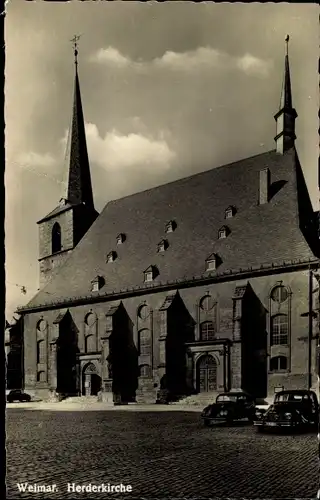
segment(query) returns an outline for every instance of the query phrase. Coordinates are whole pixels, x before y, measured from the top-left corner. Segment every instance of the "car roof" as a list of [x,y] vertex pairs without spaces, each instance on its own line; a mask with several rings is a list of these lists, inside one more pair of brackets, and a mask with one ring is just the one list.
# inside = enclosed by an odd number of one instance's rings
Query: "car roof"
[[239,396],[242,395],[251,397],[248,393],[241,391],[228,391],[230,392],[225,392],[218,394],[218,396],[225,395],[235,395]]
[[314,394],[314,391],[304,390],[284,390],[276,393],[276,395],[285,394],[295,394],[299,395]]

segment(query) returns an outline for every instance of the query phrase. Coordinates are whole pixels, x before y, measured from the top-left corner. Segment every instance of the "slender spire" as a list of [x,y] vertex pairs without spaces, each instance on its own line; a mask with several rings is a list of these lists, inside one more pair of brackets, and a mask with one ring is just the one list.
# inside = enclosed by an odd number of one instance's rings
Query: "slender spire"
[[285,61],[284,76],[279,110],[274,117],[277,124],[277,134],[275,138],[277,152],[282,154],[294,146],[294,142],[296,138],[295,131],[295,120],[297,116],[296,110],[292,107],[292,96],[290,72],[289,57],[289,35],[287,35],[285,39]]
[[67,201],[73,204],[78,204],[82,203],[89,207],[94,208],[90,169],[86,141],[85,127],[82,106],[78,70],[78,43],[80,36],[76,34],[71,41],[73,43],[75,71],[74,94],[72,118],[71,129],[69,133],[69,139],[67,149],[66,159],[68,171],[68,179],[66,193],[66,197]]
[[292,108],[292,101],[291,82],[290,78],[289,55],[289,36],[288,34],[285,40],[285,67],[283,87],[281,97],[280,109],[284,108],[284,107],[288,108]]

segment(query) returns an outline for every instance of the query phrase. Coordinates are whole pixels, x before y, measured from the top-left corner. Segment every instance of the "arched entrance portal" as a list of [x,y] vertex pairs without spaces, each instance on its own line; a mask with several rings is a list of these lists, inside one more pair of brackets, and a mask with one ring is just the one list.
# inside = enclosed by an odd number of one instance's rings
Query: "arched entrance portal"
[[89,363],[84,366],[82,376],[82,394],[88,396],[93,395],[97,395],[101,388],[101,377],[97,373],[96,367],[93,363]]
[[198,388],[199,392],[211,392],[217,390],[217,363],[214,357],[210,355],[205,355],[200,358],[197,365],[198,370],[197,371]]

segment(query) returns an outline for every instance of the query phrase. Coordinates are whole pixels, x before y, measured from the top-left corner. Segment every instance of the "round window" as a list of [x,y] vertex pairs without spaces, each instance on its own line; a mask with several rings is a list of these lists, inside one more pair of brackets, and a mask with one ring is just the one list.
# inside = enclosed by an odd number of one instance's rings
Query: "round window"
[[46,328],[47,324],[45,320],[40,320],[38,323],[37,327],[39,331],[44,331]]
[[141,305],[138,311],[138,316],[143,320],[147,319],[149,315],[149,309],[147,305]]
[[213,298],[209,295],[207,295],[201,299],[200,304],[200,308],[205,311],[208,311],[212,309],[214,304]]
[[283,302],[288,298],[288,292],[285,286],[277,286],[272,290],[271,297],[274,302],[282,303]]
[[92,326],[95,322],[96,319],[94,314],[93,313],[89,313],[89,315],[88,313],[85,319],[85,323],[89,326]]

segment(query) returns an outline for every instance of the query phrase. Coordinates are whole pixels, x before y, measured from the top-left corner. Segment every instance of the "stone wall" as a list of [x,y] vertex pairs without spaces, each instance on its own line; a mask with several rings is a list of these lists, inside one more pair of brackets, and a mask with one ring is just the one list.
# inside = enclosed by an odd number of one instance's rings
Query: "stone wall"
[[[275,386],[289,384],[301,384],[305,387],[305,375],[308,365],[306,341],[300,339],[308,335],[308,318],[300,315],[308,310],[308,273],[301,271],[253,278],[249,280],[252,288],[266,310],[267,318],[267,333],[269,338],[270,329],[270,290],[280,281],[291,289],[291,345],[290,350],[291,362],[290,371],[283,373],[268,373],[268,392],[273,393]],[[198,310],[199,300],[208,293],[216,300],[218,305],[217,316],[217,338],[228,338],[232,341],[232,311],[233,305],[232,298],[236,286],[245,285],[248,280],[243,280],[186,288],[179,291],[182,300],[195,324],[194,330],[196,334],[199,323]],[[153,382],[158,384],[163,374],[160,359],[160,345],[159,338],[163,328],[160,310],[169,292],[154,292],[147,295],[123,299],[123,305],[133,324],[133,336],[134,342],[138,349],[138,333],[141,326],[137,318],[137,311],[142,304],[146,304],[150,309],[150,315],[148,319],[148,327],[152,332],[152,354],[151,365],[153,376]],[[25,315],[24,336],[25,360],[25,387],[31,389],[40,388],[36,380],[37,365],[36,360],[36,324],[42,316],[48,323],[48,346],[54,335],[54,320],[67,309],[59,309]],[[119,304],[119,301],[78,306],[70,308],[72,318],[78,330],[78,344],[80,352],[84,352],[85,324],[85,317],[92,310],[97,316],[97,340],[98,350],[101,349],[101,340],[104,336],[107,328],[107,319],[106,314],[111,306]],[[241,349],[239,344],[235,344],[231,349],[231,370],[233,387],[241,385],[239,366],[240,368]],[[268,353],[270,357],[270,347]]]

